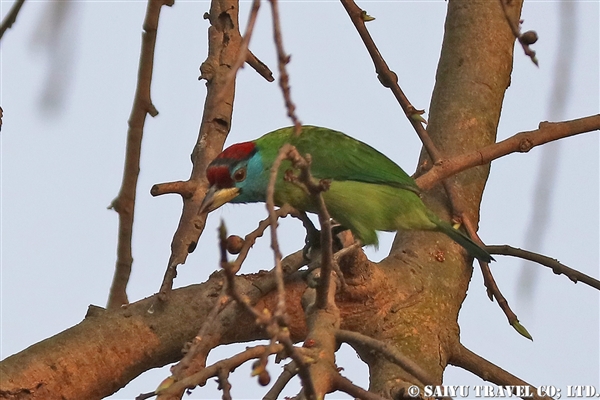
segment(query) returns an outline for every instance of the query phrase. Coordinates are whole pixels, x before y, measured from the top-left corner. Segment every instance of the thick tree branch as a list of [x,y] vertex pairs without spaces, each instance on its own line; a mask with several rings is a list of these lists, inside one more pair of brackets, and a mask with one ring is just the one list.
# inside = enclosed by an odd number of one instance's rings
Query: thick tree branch
[[241,40],[238,22],[238,2],[234,0],[212,0],[210,11],[207,15],[211,25],[208,30],[209,44],[209,53],[207,59],[201,66],[201,78],[206,80],[207,91],[203,116],[197,141],[192,153],[192,172],[188,181],[194,189],[191,197],[183,199],[183,208],[178,227],[173,237],[171,245],[171,254],[160,290],[160,298],[164,300],[172,287],[178,265],[185,263],[188,254],[195,249],[198,239],[204,228],[207,215],[199,215],[200,206],[208,187],[205,172],[208,165],[221,151],[230,128],[236,79],[228,80],[227,77],[239,56]]
[[160,12],[163,5],[171,6],[175,0],[148,0],[147,8],[143,26],[142,40],[135,96],[128,124],[127,141],[122,184],[118,195],[111,204],[110,208],[114,209],[119,214],[119,225],[116,266],[108,300],[107,308],[114,309],[128,303],[126,290],[130,275],[133,259],[131,246],[137,186],[140,167],[141,146],[146,115],[156,116],[158,112],[152,103],[150,93],[153,69],[154,53]]
[[584,133],[600,130],[600,113],[592,116],[561,122],[541,122],[538,129],[531,131],[524,131],[500,142],[492,144],[470,152],[439,161],[428,171],[416,179],[417,185],[424,190],[429,190],[437,183],[442,180],[473,167],[485,165],[494,160],[512,153],[520,152],[522,153],[530,151],[534,147],[556,140]]
[[[104,398],[115,392],[144,371],[174,362],[181,358],[181,350],[185,343],[196,337],[203,323],[219,301],[224,280],[223,273],[215,274],[205,283],[175,290],[170,297],[169,302],[163,303],[160,312],[155,307],[156,301],[154,296],[113,311],[107,311],[97,307],[91,307],[86,317],[81,323],[0,362],[0,393],[28,393],[31,400],[57,400],[66,398],[81,399]],[[210,349],[220,344],[248,341],[268,338],[256,326],[253,318],[231,302],[218,315],[211,327],[210,337],[205,336],[201,339],[212,343]],[[297,279],[287,284],[288,312],[292,317],[288,331],[292,341],[302,340],[306,333],[299,299],[306,286],[301,280]],[[262,292],[269,287],[254,285],[263,279],[262,274],[236,277],[236,286],[260,309],[275,310],[276,299],[273,292]],[[64,380],[64,376],[77,376],[77,379]]]

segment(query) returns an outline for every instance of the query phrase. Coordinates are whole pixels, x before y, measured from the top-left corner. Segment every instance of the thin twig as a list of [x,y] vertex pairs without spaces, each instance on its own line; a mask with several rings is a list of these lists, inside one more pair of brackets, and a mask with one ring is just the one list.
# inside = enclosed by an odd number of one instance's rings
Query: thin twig
[[336,389],[346,393],[353,397],[357,399],[366,400],[384,400],[385,398],[375,393],[366,390],[352,383],[349,379],[344,377],[338,373],[336,373],[330,378],[333,380],[333,384]]
[[295,111],[295,104],[292,102],[289,83],[289,77],[287,73],[286,66],[290,61],[290,56],[285,53],[281,31],[278,4],[278,0],[269,0],[272,10],[273,32],[278,58],[279,82],[283,95],[288,117],[290,117],[293,123],[295,134],[299,135],[301,131],[301,123],[297,117]]
[[245,308],[256,320],[257,324],[264,326],[270,323],[271,319],[269,314],[260,311],[254,308],[251,303],[249,298],[236,289],[236,283],[235,281],[237,270],[235,270],[232,264],[228,262],[227,255],[227,232],[223,221],[222,220],[219,229],[219,243],[221,258],[221,267],[225,272],[227,283],[227,294],[235,300],[239,304]]
[[137,183],[140,167],[141,146],[146,115],[156,116],[158,112],[152,103],[150,93],[153,69],[154,53],[160,12],[163,5],[171,6],[174,1],[170,0],[157,1],[149,0],[147,6],[143,27],[141,50],[135,95],[131,112],[128,122],[127,142],[123,176],[121,188],[118,195],[109,206],[119,214],[119,226],[116,267],[108,299],[107,309],[115,309],[128,302],[126,290],[130,275],[133,261],[131,243],[132,239]]
[[217,374],[218,384],[218,389],[222,390],[223,392],[222,396],[222,400],[232,400],[231,391],[232,386],[229,381],[228,376],[229,378],[230,371],[220,367]]
[[296,364],[298,368],[298,374],[300,378],[304,392],[305,398],[309,400],[316,400],[317,398],[314,383],[310,373],[309,366],[299,349],[294,346],[289,334],[289,330],[285,329],[286,330],[281,329],[277,339],[283,344],[287,353]]
[[12,6],[9,12],[7,13],[0,26],[0,40],[4,34],[16,21],[19,12],[21,8],[25,1],[26,0],[17,0]]
[[365,335],[359,333],[346,330],[337,330],[335,334],[337,340],[341,342],[346,342],[355,348],[360,347],[367,347],[377,352],[390,361],[398,365],[419,380],[422,384],[429,385],[434,385],[438,382],[412,360],[401,353],[394,347]]
[[[300,155],[295,147],[291,146],[286,151],[286,158],[291,161],[294,168],[300,169],[300,174],[296,180],[305,186],[312,198],[312,200],[317,206],[321,232],[321,283],[318,285],[315,306],[320,309],[326,309],[331,301],[331,297],[329,292],[331,276],[333,269],[331,219],[322,196],[322,192],[328,190],[330,182],[325,180],[315,183],[310,171],[311,159],[309,154],[304,157]],[[287,178],[292,179],[292,177]]]
[[298,370],[295,361],[292,361],[284,367],[282,372],[276,381],[271,388],[265,395],[262,400],[275,400],[279,398],[282,391],[287,385],[292,378],[297,375]]
[[560,122],[541,122],[537,130],[521,132],[500,142],[492,144],[469,153],[438,161],[431,169],[416,179],[417,185],[424,190],[428,190],[440,181],[458,173],[473,167],[486,164],[494,160],[509,154],[517,152],[525,153],[537,146],[556,140],[584,133],[600,130],[600,114],[597,114],[577,119]]
[[214,377],[218,377],[219,371],[223,370],[228,371],[233,371],[244,363],[250,360],[259,358],[266,352],[270,354],[275,354],[283,350],[283,345],[268,346],[260,345],[248,348],[244,351],[230,358],[224,359],[212,365],[207,367],[192,375],[173,383],[172,385],[164,389],[159,392],[157,400],[162,400],[172,394],[181,393],[186,389],[205,385],[208,379]]
[[[498,305],[504,313],[508,320],[509,324],[523,336],[531,340],[534,340],[527,330],[519,321],[517,315],[513,312],[508,303],[508,302],[501,292],[493,276],[488,263],[479,261],[480,268],[483,276],[487,294],[490,300],[496,299]],[[486,247],[479,237],[473,225],[469,219],[463,219],[463,224],[469,235],[476,243],[483,247]]]
[[[274,252],[275,264],[275,273],[278,296],[277,304],[274,316],[280,326],[287,325],[286,320],[287,314],[285,310],[285,292],[281,262],[281,254],[277,238],[277,224],[274,195],[280,165],[284,159],[289,159],[291,151],[295,151],[294,147],[288,144],[284,144],[279,151],[277,156],[270,169],[270,177],[266,195],[266,206],[269,214],[271,234],[271,246]],[[278,340],[283,343],[291,358],[296,362],[299,369],[299,374],[303,384],[305,394],[308,399],[312,399],[316,398],[315,391],[308,366],[291,342],[289,335],[289,331],[287,329],[278,331]]]
[[536,400],[545,399],[550,400],[552,397],[540,397],[536,388],[528,383],[513,375],[480,356],[474,353],[459,343],[458,345],[453,347],[452,353],[449,360],[449,364],[459,367],[471,372],[482,379],[493,383],[497,385],[510,385],[518,387],[528,387],[531,396],[521,396],[525,399],[532,399]]
[[[259,222],[259,226],[252,232],[245,236],[243,246],[234,262],[232,262],[233,268],[238,271],[245,260],[250,250],[255,243],[258,238],[262,236],[265,230],[270,226],[271,222],[271,218],[270,217],[266,219]],[[292,207],[286,204],[277,210],[275,212],[277,218],[285,217],[294,211]]]
[[507,0],[499,0],[505,17],[508,24],[512,32],[515,37],[519,42],[523,48],[524,52],[532,61],[535,65],[539,67],[538,60],[536,56],[536,52],[530,48],[530,45],[535,43],[537,40],[537,34],[533,31],[528,31],[521,35],[519,23],[515,25],[508,13],[507,4],[504,2]]
[[274,80],[273,74],[266,64],[264,63],[255,55],[248,49],[247,54],[246,61],[255,71],[269,82],[273,82]]
[[281,262],[282,257],[278,242],[277,233],[277,215],[275,210],[274,195],[276,182],[280,165],[287,156],[287,152],[291,146],[286,144],[280,150],[270,169],[270,176],[266,194],[266,206],[269,216],[271,239],[271,247],[274,253],[275,269],[275,275],[277,283],[278,300],[275,315],[282,318],[285,314],[285,292]]
[[390,89],[396,98],[402,109],[419,137],[430,157],[435,162],[442,157],[424,127],[420,116],[423,112],[415,108],[408,99],[398,84],[398,77],[388,66],[378,49],[365,24],[364,11],[358,7],[353,0],[340,0],[363,41],[365,46],[371,57],[375,67],[378,78],[382,85]]
[[534,262],[552,269],[553,272],[558,275],[563,274],[569,278],[573,283],[581,282],[599,290],[600,290],[600,281],[577,270],[571,268],[561,263],[557,260],[540,254],[506,245],[491,245],[484,248],[491,254],[506,255],[516,257]]

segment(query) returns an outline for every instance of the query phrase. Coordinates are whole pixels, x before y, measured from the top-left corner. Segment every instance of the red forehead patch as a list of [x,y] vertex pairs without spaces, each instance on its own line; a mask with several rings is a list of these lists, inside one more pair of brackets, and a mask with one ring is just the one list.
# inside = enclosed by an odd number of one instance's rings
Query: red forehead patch
[[240,160],[247,159],[254,152],[255,148],[255,144],[252,142],[244,142],[232,145],[226,149],[220,154],[217,157],[217,159],[223,158],[228,159]]
[[226,188],[233,187],[234,183],[230,176],[229,169],[226,165],[213,165],[208,168],[206,172],[207,176],[210,186],[216,185],[219,188]]

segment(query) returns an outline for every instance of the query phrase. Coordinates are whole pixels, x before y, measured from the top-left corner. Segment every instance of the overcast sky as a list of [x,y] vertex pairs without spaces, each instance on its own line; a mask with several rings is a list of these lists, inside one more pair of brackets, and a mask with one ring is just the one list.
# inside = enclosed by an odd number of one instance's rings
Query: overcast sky
[[[0,53],[0,104],[4,110],[1,139],[1,358],[6,357],[82,321],[89,304],[105,306],[114,268],[118,215],[106,209],[120,188],[127,126],[135,85],[145,1],[86,1],[55,3],[29,0],[22,9],[17,22],[2,38]],[[460,315],[461,337],[464,345],[533,385],[554,385],[566,392],[566,385],[594,385],[600,392],[599,329],[599,295],[596,290],[553,274],[549,269],[502,256],[491,267],[500,287],[518,317],[535,339],[532,343],[512,330],[498,305],[489,301],[477,267]],[[149,190],[154,183],[188,179],[191,169],[190,154],[197,135],[206,91],[197,67],[206,59],[208,21],[201,19],[210,2],[177,0],[175,6],[161,11],[151,98],[161,114],[146,121],[133,240],[134,265],[128,293],[132,301],[152,295],[160,286],[181,209],[179,196],[150,197]],[[381,150],[411,174],[415,167],[421,145],[391,93],[377,82],[372,63],[342,6],[337,1],[282,1],[281,8],[285,50],[293,56],[289,69],[293,96],[301,122],[338,129]],[[573,1],[567,7],[556,1],[526,1],[523,11],[524,30],[535,29],[541,38],[535,46],[541,67],[536,68],[517,46],[511,85],[506,94],[498,136],[499,141],[520,131],[536,129],[540,121],[578,118],[600,112],[599,30],[600,6],[598,1]],[[530,250],[541,252],[594,277],[599,278],[599,143],[597,131],[561,141],[551,159],[558,171],[547,199],[551,208],[543,238]],[[446,1],[363,1],[358,3],[377,19],[367,25],[387,62],[399,77],[399,83],[416,108],[428,109],[441,45]],[[530,216],[537,206],[533,196],[543,150],[538,147],[527,154],[516,154],[494,161],[483,201],[480,235],[486,243],[525,247]],[[288,124],[279,88],[246,68],[239,73],[232,129],[227,144],[251,139]],[[198,248],[179,269],[176,287],[204,281],[218,266],[216,227],[222,217],[230,232],[244,236],[267,215],[263,205],[230,205],[212,213]],[[276,71],[269,3],[263,2],[250,50]],[[148,372],[110,399],[129,399],[154,389],[169,373],[165,368]],[[249,378],[249,365],[233,373],[234,398],[259,398],[265,391]],[[283,253],[289,253],[303,247],[304,233],[300,222],[288,218],[282,222]],[[253,249],[241,272],[272,268],[268,234]],[[337,358],[346,376],[366,387],[366,368],[350,349]],[[450,366],[445,377],[445,384],[481,384],[480,379]],[[531,296],[519,295],[523,267],[536,270]],[[555,82],[567,82],[564,107],[550,106]],[[393,235],[383,234],[379,251],[367,250],[372,259],[379,260],[387,255]],[[204,388],[196,389],[189,398],[220,398],[213,380]],[[574,15],[570,34],[561,33],[560,16]],[[567,58],[573,70],[556,74],[556,60]],[[63,29],[52,30],[52,17],[64,16]],[[215,350],[212,361],[242,347]],[[250,1],[243,2],[240,19],[245,27]],[[573,43],[559,51],[559,38],[572,37]],[[3,17],[14,2],[1,0],[0,11]],[[294,395],[296,386],[283,394]]]

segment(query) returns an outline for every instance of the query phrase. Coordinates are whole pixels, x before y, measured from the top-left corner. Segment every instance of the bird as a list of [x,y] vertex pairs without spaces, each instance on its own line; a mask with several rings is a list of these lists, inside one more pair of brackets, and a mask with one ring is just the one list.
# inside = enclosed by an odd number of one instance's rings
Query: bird
[[[425,205],[420,196],[420,191],[414,180],[399,166],[386,156],[367,144],[338,131],[322,127],[303,125],[300,134],[296,135],[293,126],[272,131],[255,140],[234,144],[222,151],[208,166],[206,172],[209,188],[200,207],[201,212],[210,212],[227,203],[246,203],[265,202],[271,167],[277,157],[280,148],[287,143],[293,145],[301,155],[311,154],[310,172],[315,179],[330,181],[329,188],[321,194],[330,216],[344,228],[349,229],[362,244],[378,246],[377,231],[420,230],[442,232],[464,248],[471,256],[488,263],[493,260],[490,254],[465,234],[440,218]],[[285,172],[292,167],[290,161],[283,161],[280,167],[274,189],[274,201],[277,206],[287,204],[302,212],[317,213],[318,209],[307,192],[298,185],[284,179]]]

